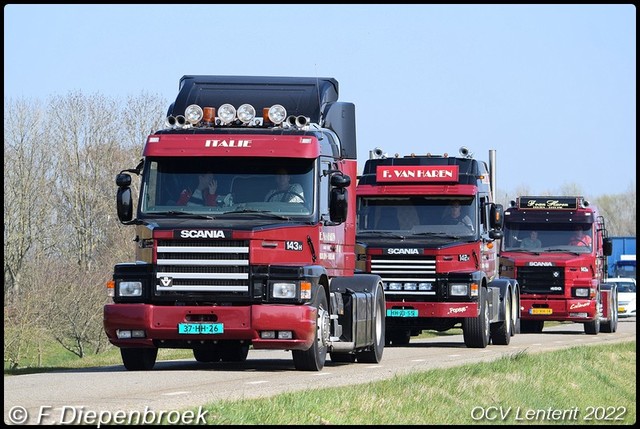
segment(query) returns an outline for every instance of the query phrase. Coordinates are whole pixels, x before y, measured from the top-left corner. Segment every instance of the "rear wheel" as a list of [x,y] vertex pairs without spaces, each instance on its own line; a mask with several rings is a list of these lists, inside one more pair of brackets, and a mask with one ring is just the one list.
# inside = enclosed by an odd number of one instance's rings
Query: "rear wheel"
[[511,305],[511,296],[508,290],[505,299],[505,320],[495,323],[491,324],[491,340],[494,345],[509,345],[512,334],[511,330],[512,328]]
[[618,304],[617,293],[614,293],[610,302],[609,307],[611,315],[607,322],[601,323],[600,328],[601,332],[609,333],[613,333],[617,331],[618,319]]
[[356,360],[356,355],[352,353],[330,353],[330,357],[332,362],[337,363],[354,363]]
[[150,370],[154,367],[156,361],[158,350],[157,348],[121,348],[120,350],[123,363],[126,369],[131,371]]
[[410,342],[411,332],[408,330],[392,330],[387,333],[387,337],[386,344],[394,346],[401,346],[408,345]]
[[385,303],[382,285],[378,282],[376,293],[376,300],[374,309],[373,332],[373,343],[370,349],[357,353],[357,359],[359,363],[379,363],[382,358],[385,342],[385,318],[384,314],[385,310]]
[[323,286],[319,286],[316,292],[312,305],[317,308],[316,334],[312,346],[307,350],[292,350],[294,365],[297,370],[310,371],[320,371],[324,366],[326,360],[327,350],[327,342],[329,337],[330,321],[326,294]]
[[543,331],[544,325],[544,321],[536,320],[522,320],[521,323],[521,332],[524,333],[540,333]]

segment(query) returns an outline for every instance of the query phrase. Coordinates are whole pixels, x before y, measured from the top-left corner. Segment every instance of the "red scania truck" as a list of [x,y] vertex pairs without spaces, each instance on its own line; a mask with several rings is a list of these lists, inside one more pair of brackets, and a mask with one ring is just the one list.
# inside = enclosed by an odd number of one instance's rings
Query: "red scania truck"
[[[256,349],[291,350],[296,370],[320,371],[324,366],[328,352],[332,361],[379,363],[383,355],[385,329],[384,294],[379,276],[355,274],[355,188],[356,168],[355,105],[338,101],[338,82],[332,78],[216,76],[187,75],[181,78],[178,96],[169,108],[166,128],[148,135],[140,164],[117,175],[117,215],[122,223],[135,225],[135,262],[117,264],[108,287],[114,302],[104,306],[104,327],[110,342],[120,348],[123,363],[127,370],[152,370],[159,348],[191,349],[198,362],[245,361],[250,346]],[[133,173],[140,176],[140,194],[134,209],[131,186]],[[278,178],[288,176],[289,186],[277,189]]]
[[445,331],[455,327],[462,327],[464,342],[467,347],[484,348],[490,343],[506,345],[519,328],[519,289],[516,280],[498,278],[498,241],[502,235],[502,206],[494,202],[495,188],[495,152],[490,150],[491,166],[474,158],[467,148],[462,147],[458,156],[429,154],[387,157],[379,147],[371,152],[358,182],[357,191],[358,221],[357,225],[358,255],[358,271],[380,275],[383,281],[386,304],[386,342],[392,345],[404,345],[424,330]]
[[502,276],[517,279],[521,289],[521,331],[529,333],[542,332],[545,321],[565,321],[583,323],[585,333],[615,332],[617,328],[617,291],[604,282],[607,275],[607,257],[612,252],[612,243],[607,233],[604,220],[595,206],[590,206],[583,196],[519,196],[504,213],[504,234],[500,256],[500,270]]

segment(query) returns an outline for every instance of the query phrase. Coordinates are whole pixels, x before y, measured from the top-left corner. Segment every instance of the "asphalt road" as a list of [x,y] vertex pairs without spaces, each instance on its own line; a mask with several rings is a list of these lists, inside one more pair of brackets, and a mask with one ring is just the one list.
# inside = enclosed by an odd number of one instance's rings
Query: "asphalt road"
[[582,345],[591,345],[636,340],[636,317],[619,320],[617,332],[611,334],[585,335],[581,324],[566,324],[545,328],[542,334],[521,334],[514,336],[508,346],[489,345],[486,349],[470,349],[465,347],[461,335],[415,340],[405,347],[386,347],[380,364],[332,363],[328,356],[325,368],[319,372],[295,371],[290,352],[278,351],[250,350],[246,363],[205,364],[190,360],[158,361],[151,372],[128,372],[122,365],[9,376],[4,376],[4,420],[6,424],[98,424],[102,421],[125,422],[127,418],[147,418],[149,422],[162,412],[185,423],[197,422],[203,416],[183,414],[177,411],[221,400],[262,397],[280,393],[315,388],[342,386],[380,380],[407,373],[491,360],[521,352],[535,353]]

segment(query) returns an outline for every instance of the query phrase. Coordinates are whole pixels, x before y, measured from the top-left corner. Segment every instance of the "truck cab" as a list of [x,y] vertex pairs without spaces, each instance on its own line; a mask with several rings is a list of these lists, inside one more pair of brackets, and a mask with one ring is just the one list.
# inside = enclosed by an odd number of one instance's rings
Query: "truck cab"
[[485,348],[491,340],[496,344],[507,344],[517,329],[518,290],[516,282],[498,278],[498,240],[502,235],[502,207],[493,201],[492,172],[486,162],[475,159],[464,146],[457,156],[438,154],[387,156],[379,149],[373,150],[358,181],[357,192],[357,211],[358,269],[362,272],[378,274],[385,284],[387,341],[391,345],[403,345],[426,329],[445,331],[457,326],[462,328],[466,346]]

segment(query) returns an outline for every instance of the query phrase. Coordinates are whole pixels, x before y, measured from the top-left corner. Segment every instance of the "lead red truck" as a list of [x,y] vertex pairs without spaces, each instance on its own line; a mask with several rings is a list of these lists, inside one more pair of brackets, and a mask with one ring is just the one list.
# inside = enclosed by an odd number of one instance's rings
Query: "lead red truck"
[[[197,362],[240,362],[246,360],[250,348],[291,351],[296,370],[321,371],[328,354],[333,362],[381,362],[385,343],[385,301],[380,276],[355,274],[355,204],[356,152],[355,105],[338,101],[338,82],[332,78],[217,76],[186,75],[180,81],[178,96],[168,109],[165,127],[147,136],[141,162],[134,168],[123,170],[116,176],[118,220],[134,228],[135,262],[118,263],[107,286],[113,302],[104,306],[104,328],[111,343],[120,348],[123,363],[127,370],[152,370],[160,348],[191,349]],[[133,199],[132,175],[139,176],[137,204]],[[277,187],[283,178],[289,180],[282,189]]]

